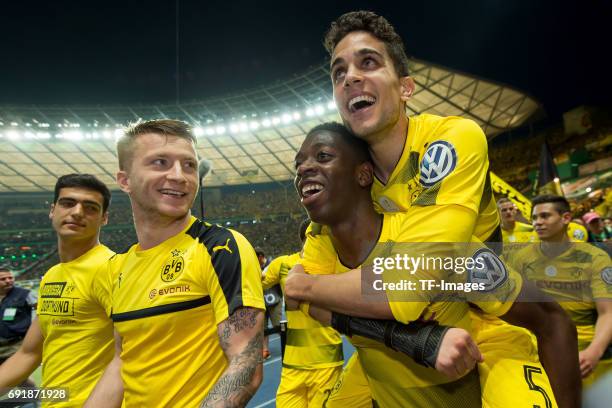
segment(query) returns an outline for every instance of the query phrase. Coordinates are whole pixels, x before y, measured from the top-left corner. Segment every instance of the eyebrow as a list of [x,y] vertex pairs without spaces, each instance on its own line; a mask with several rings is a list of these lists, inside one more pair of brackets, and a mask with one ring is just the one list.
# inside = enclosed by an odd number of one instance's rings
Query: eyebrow
[[97,207],[102,208],[102,206],[98,203],[94,201],[88,200],[81,200],[83,201],[74,198],[68,197],[62,197],[58,199],[58,202],[62,201],[66,201],[79,202],[84,204],[88,204],[93,205]]
[[[382,53],[381,53],[377,50],[370,48],[362,48],[355,52],[355,55],[361,56],[373,54],[379,56],[379,57],[384,59],[384,57]],[[330,65],[330,70],[332,70],[335,66],[344,62],[344,58],[336,58]]]

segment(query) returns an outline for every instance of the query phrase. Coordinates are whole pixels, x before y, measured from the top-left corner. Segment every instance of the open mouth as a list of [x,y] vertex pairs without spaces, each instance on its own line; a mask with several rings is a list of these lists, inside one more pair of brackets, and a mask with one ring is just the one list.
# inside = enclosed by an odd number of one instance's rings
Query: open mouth
[[186,193],[175,190],[167,189],[161,189],[163,190],[159,190],[159,191],[161,194],[175,198],[180,198],[186,196]]
[[362,95],[355,97],[350,100],[347,105],[349,112],[354,113],[366,109],[371,106],[376,102],[376,98],[368,95]]
[[312,203],[324,189],[324,185],[317,183],[312,182],[308,183],[304,183],[301,188],[300,192],[301,196],[301,200],[303,205],[308,205]]

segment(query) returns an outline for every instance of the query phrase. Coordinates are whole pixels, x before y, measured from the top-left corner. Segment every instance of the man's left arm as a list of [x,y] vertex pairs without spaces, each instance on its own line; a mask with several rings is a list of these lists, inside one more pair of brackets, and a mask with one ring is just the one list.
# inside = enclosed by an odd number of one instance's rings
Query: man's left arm
[[595,301],[598,315],[595,327],[595,335],[590,345],[585,349],[579,352],[579,360],[581,373],[583,378],[588,376],[596,367],[604,353],[612,342],[612,300],[608,299]]
[[579,407],[581,403],[581,387],[580,372],[578,362],[577,334],[575,326],[565,311],[554,301],[531,302],[521,301],[521,299],[533,299],[544,296],[530,283],[525,280],[517,299],[505,314],[499,317],[511,324],[525,328],[533,332],[537,338],[540,361],[545,369],[547,374],[559,408],[570,407]]
[[225,320],[218,325],[217,331],[220,344],[228,360],[228,366],[222,375],[217,381],[203,401],[200,407],[244,407],[255,393],[261,383],[263,377],[262,356],[264,310],[248,307],[240,307]]

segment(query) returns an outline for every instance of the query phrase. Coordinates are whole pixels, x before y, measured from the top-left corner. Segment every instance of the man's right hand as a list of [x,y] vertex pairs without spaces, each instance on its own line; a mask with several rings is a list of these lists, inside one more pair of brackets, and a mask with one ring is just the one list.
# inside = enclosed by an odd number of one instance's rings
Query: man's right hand
[[474,341],[466,330],[459,328],[449,328],[442,339],[435,366],[436,370],[446,375],[451,378],[459,378],[467,374],[474,368],[477,363],[482,363],[484,359],[477,346]]

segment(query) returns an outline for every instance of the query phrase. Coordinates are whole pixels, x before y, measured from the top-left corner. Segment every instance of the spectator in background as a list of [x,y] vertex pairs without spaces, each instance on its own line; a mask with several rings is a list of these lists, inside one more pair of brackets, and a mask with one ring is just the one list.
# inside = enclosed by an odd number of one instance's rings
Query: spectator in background
[[591,211],[584,214],[582,218],[589,232],[589,242],[605,242],[611,239],[612,235],[609,230],[605,228],[604,223],[602,219],[598,213],[594,211]]
[[517,221],[517,209],[515,204],[507,198],[502,198],[497,201],[498,210],[500,214],[503,242],[530,242],[534,241],[535,237],[532,226],[521,222]]
[[14,286],[14,277],[12,271],[4,266],[0,266],[0,313],[1,317],[0,324],[0,363],[2,363],[18,350],[26,333],[32,322],[32,310],[36,308],[37,298],[35,293],[29,290]]

